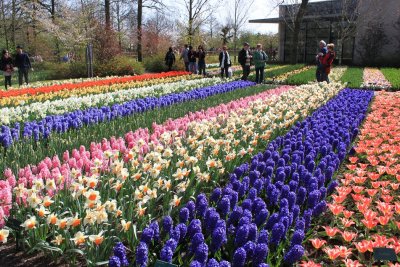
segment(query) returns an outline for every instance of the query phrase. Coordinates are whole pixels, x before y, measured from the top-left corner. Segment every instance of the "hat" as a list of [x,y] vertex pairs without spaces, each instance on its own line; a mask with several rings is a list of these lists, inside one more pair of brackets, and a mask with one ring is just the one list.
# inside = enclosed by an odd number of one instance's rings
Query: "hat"
[[249,46],[249,43],[246,42],[242,45],[246,46]]
[[22,46],[19,45],[15,48],[19,49],[22,49]]

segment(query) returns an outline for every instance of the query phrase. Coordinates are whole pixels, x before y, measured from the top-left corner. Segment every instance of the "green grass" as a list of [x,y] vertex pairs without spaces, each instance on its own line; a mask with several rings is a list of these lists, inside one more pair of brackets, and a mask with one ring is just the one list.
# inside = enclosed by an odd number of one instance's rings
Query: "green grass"
[[363,68],[357,67],[349,67],[345,72],[342,77],[341,80],[343,83],[347,83],[347,87],[352,88],[360,88],[363,82]]
[[288,77],[287,82],[287,84],[294,85],[299,85],[306,84],[310,82],[312,82],[316,80],[316,67],[314,67],[312,68],[307,70],[300,73],[295,74]]
[[[31,83],[41,81],[50,80],[48,79],[50,72],[51,74],[51,70],[42,70],[38,71],[34,70],[36,71],[29,71],[29,83]],[[12,86],[13,88],[17,88],[19,86],[18,83],[18,71],[17,71],[13,73],[12,78]],[[5,90],[4,84],[4,76],[2,75],[3,76],[1,80],[0,78],[0,90]]]
[[400,68],[382,68],[381,71],[384,75],[386,79],[390,82],[392,86],[392,90],[396,91],[400,90]]
[[181,117],[188,113],[201,110],[244,97],[254,95],[275,87],[273,86],[261,85],[263,86],[257,86],[247,87],[242,89],[212,96],[207,98],[181,103],[166,107],[149,111],[131,116],[120,118],[110,121],[83,127],[77,130],[71,130],[61,134],[53,132],[50,138],[46,140],[35,142],[31,139],[15,143],[6,151],[0,146],[0,173],[2,173],[6,167],[12,168],[14,172],[28,164],[35,164],[47,157],[52,157],[57,154],[61,159],[64,151],[78,148],[82,145],[89,147],[91,142],[99,142],[104,138],[109,138],[113,136],[119,137],[130,131],[134,131],[139,128],[151,128],[153,122],[160,124],[164,122],[170,118],[173,119]]

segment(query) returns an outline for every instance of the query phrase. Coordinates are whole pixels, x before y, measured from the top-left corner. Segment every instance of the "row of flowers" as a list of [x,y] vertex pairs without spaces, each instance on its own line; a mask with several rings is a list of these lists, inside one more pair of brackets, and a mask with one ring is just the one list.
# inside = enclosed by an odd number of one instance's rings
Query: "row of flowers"
[[[154,221],[141,232],[138,244],[135,249],[134,260],[137,266],[146,266],[153,263],[158,259],[170,263],[179,264],[183,262],[191,266],[264,266],[280,266],[284,264],[293,264],[303,256],[304,250],[302,244],[311,225],[311,219],[322,214],[327,207],[325,199],[338,184],[332,177],[346,157],[347,151],[358,132],[358,126],[364,118],[370,101],[374,95],[370,92],[346,89],[301,123],[297,123],[285,136],[277,138],[270,143],[264,153],[258,153],[250,162],[240,165],[229,176],[229,182],[224,188],[216,187],[208,197],[204,194],[196,195],[196,201],[190,201],[172,216],[175,220],[166,215],[161,221],[161,228],[158,221]],[[114,249],[114,255],[110,259],[109,266],[126,266],[128,259],[120,242]]]
[[394,248],[396,255],[400,254],[400,241],[398,237],[400,232],[400,198],[398,192],[400,180],[400,93],[380,93],[376,98],[371,107],[371,112],[367,117],[360,134],[355,150],[356,154],[350,157],[342,178],[329,205],[329,210],[315,230],[319,233],[309,240],[314,248],[310,248],[306,256],[313,261],[303,262],[303,266],[323,266],[318,261],[338,265],[343,262],[345,266],[363,267],[373,263],[372,254],[374,248],[379,247]]
[[43,94],[27,94],[15,96],[12,96],[4,98],[0,98],[0,107],[14,107],[19,106],[28,105],[35,102],[42,102],[56,100],[71,97],[80,97],[88,95],[106,93],[135,88],[144,87],[169,83],[177,82],[187,80],[199,79],[202,76],[190,75],[180,75],[176,76],[169,77],[163,78],[157,78],[140,81],[131,81],[124,83],[118,83],[112,84],[91,86],[80,88],[50,92]]
[[360,87],[376,90],[387,89],[391,88],[391,85],[389,81],[388,81],[380,70],[376,68],[371,68],[365,67],[363,73],[363,83]]
[[47,116],[52,115],[58,115],[77,110],[82,110],[94,107],[110,106],[115,104],[119,104],[136,99],[148,97],[159,97],[163,95],[193,90],[193,89],[220,84],[226,82],[218,78],[209,78],[205,79],[183,80],[171,83],[163,83],[151,86],[141,87],[123,90],[114,92],[99,94],[94,94],[78,97],[70,97],[52,101],[41,102],[37,102],[27,105],[8,108],[0,108],[0,123],[4,125],[9,125],[16,122],[24,122],[43,119]]
[[220,94],[248,87],[255,84],[253,82],[245,81],[236,81],[223,84],[215,85],[177,93],[173,93],[156,97],[148,97],[141,99],[137,99],[120,104],[116,104],[111,106],[105,106],[97,108],[91,108],[84,110],[78,110],[60,115],[53,115],[47,116],[40,121],[24,122],[23,126],[16,122],[13,127],[2,125],[0,136],[0,141],[3,147],[7,148],[15,142],[19,141],[21,135],[25,139],[33,137],[35,141],[49,138],[52,132],[63,133],[71,129],[78,129],[84,126],[96,124],[107,121],[111,121],[119,118],[131,116],[135,114],[162,107],[170,106],[174,104],[193,100],[206,98],[213,95]]
[[[105,141],[100,144],[91,144],[90,152],[83,148],[73,151],[72,158],[66,151],[63,165],[57,158],[44,160],[38,167],[28,166],[19,172],[18,185],[11,171],[6,172],[7,180],[3,182],[2,196],[10,196],[12,189],[17,201],[10,214],[24,221],[23,225],[27,231],[25,238],[31,246],[40,240],[44,240],[50,234],[54,244],[61,249],[78,248],[85,250],[88,258],[102,257],[95,253],[97,245],[93,243],[87,243],[87,236],[92,235],[91,240],[98,240],[106,246],[113,243],[113,236],[119,236],[132,245],[135,240],[133,223],[139,228],[148,222],[149,216],[157,217],[188,201],[192,195],[197,195],[200,190],[204,191],[212,190],[224,175],[225,169],[230,170],[249,154],[256,152],[258,147],[265,147],[266,142],[274,131],[285,129],[300,117],[304,116],[338,93],[340,84],[323,88],[315,85],[299,87],[295,90],[279,89],[272,93],[282,93],[278,96],[270,98],[268,92],[259,97],[248,98],[204,112],[199,112],[177,120],[166,122],[165,127],[155,126],[155,132],[150,136],[147,130],[143,129],[126,135],[126,143],[123,139]],[[6,216],[11,206],[4,205]],[[10,199],[3,199],[3,204],[10,203]]]
[[186,75],[190,73],[183,71],[172,71],[170,72],[161,73],[153,74],[146,74],[134,76],[114,77],[107,79],[84,81],[80,83],[68,83],[56,84],[48,86],[33,88],[27,88],[16,90],[4,91],[0,91],[0,98],[30,94],[30,95],[34,94],[49,93],[64,90],[75,90],[81,88],[96,86],[107,85],[118,83],[123,83],[135,81],[140,81],[152,79],[164,78],[177,76],[182,75]]

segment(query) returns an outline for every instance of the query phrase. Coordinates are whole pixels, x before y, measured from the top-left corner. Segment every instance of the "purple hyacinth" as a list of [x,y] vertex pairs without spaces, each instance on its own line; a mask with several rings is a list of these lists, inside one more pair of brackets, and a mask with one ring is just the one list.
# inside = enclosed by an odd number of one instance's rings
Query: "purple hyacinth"
[[195,250],[195,260],[199,261],[200,263],[205,264],[207,262],[208,254],[208,249],[209,251],[207,244],[203,243],[200,243]]
[[220,265],[217,260],[216,261],[213,257],[212,259],[208,260],[206,267],[219,267]]
[[253,242],[252,241],[248,241],[243,247],[246,251],[247,257],[251,258],[253,257],[256,246],[257,245]]
[[196,260],[195,260],[191,262],[189,266],[192,267],[205,267],[205,264],[202,263]]
[[226,229],[225,229],[221,227],[214,229],[214,230],[212,234],[212,239],[210,247],[210,251],[213,253],[217,252],[222,246],[223,245],[227,242]]
[[265,223],[268,217],[269,213],[267,209],[261,209],[263,210],[259,211],[257,215],[256,214],[255,222],[257,225],[259,227]]
[[231,267],[231,264],[227,261],[221,261],[219,264],[220,267]]
[[299,245],[294,245],[294,246],[290,248],[290,249],[284,256],[284,262],[288,264],[293,264],[302,258],[303,254],[304,254],[304,250],[303,246]]
[[263,263],[265,260],[268,254],[268,245],[264,243],[259,243],[261,244],[257,244],[255,250],[253,260],[253,265],[257,265]]
[[193,220],[193,219],[195,216],[195,211],[196,207],[195,203],[191,200],[186,204],[186,207],[189,211],[189,220]]
[[113,251],[115,256],[116,256],[120,259],[121,265],[122,266],[128,266],[129,264],[129,262],[126,256],[126,249],[122,242],[118,242],[114,248]]
[[179,221],[182,223],[186,223],[188,221],[190,212],[186,207],[182,208],[181,207],[179,214]]
[[149,226],[153,231],[154,232],[154,236],[153,237],[156,242],[160,239],[160,232],[159,225],[157,221],[152,222]]
[[320,216],[323,212],[325,212],[327,208],[327,204],[326,201],[322,201],[318,203],[314,208],[312,212],[312,215],[316,217]]
[[210,202],[211,201],[215,203],[217,203],[219,200],[222,194],[222,192],[221,188],[218,187],[214,189],[210,198]]
[[244,245],[248,240],[249,230],[249,226],[250,225],[246,224],[240,227],[237,232],[236,235],[234,243],[235,243],[235,247],[240,247]]
[[255,242],[257,240],[257,236],[258,232],[257,225],[253,223],[249,225],[249,229],[248,240]]
[[143,267],[147,266],[148,257],[148,253],[149,253],[147,244],[144,242],[140,242],[139,245],[136,250],[136,262],[137,266]]
[[171,230],[173,226],[173,221],[171,217],[169,216],[165,216],[163,219],[162,226],[163,224],[163,230],[167,233],[169,233]]
[[109,267],[121,267],[121,262],[119,258],[120,257],[115,256],[111,256],[109,260]]
[[285,225],[280,222],[277,222],[273,227],[271,233],[270,243],[274,245],[278,245],[280,241],[281,241],[285,234]]
[[170,247],[168,246],[164,246],[161,250],[160,255],[160,259],[163,261],[170,263],[172,262],[172,258],[174,253]]
[[295,230],[297,231],[294,231],[290,244],[290,247],[293,247],[295,245],[301,245],[305,237],[305,235],[304,231],[300,230]]
[[151,243],[154,236],[154,230],[149,227],[148,227],[144,229],[142,233],[140,241],[146,243],[148,246]]
[[230,198],[229,200],[228,196],[224,196],[218,203],[218,209],[221,213],[221,215],[224,219],[226,215],[227,215],[230,210]]
[[200,194],[196,199],[196,213],[200,218],[204,218],[206,211],[208,207],[208,202],[206,196],[204,194]]
[[172,251],[175,251],[176,247],[177,249],[178,242],[174,239],[171,238],[169,239],[165,242],[165,246],[166,246],[170,247]]
[[179,241],[181,241],[182,242],[186,236],[187,230],[187,226],[183,223],[181,223],[177,225],[176,228],[179,232]]
[[242,247],[240,247],[236,249],[233,256],[232,267],[243,267],[245,264],[247,255],[245,249]]
[[268,245],[269,241],[269,234],[267,230],[261,230],[259,234],[257,242],[259,243],[263,243]]
[[199,219],[195,219],[190,222],[190,223],[187,230],[187,234],[189,239],[193,239],[191,238],[197,233],[201,233],[202,231],[201,225],[201,221]]

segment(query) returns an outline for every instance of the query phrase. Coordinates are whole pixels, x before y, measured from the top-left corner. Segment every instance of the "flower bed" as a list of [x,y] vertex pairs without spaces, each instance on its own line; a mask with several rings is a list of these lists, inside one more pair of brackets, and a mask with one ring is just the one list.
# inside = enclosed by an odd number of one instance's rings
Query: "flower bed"
[[4,125],[9,125],[18,122],[25,122],[35,120],[40,120],[50,115],[64,114],[65,113],[77,110],[82,110],[94,107],[111,106],[117,104],[123,104],[124,102],[147,97],[159,97],[164,95],[192,90],[198,88],[217,85],[225,82],[218,78],[209,78],[207,79],[183,80],[176,82],[166,84],[164,83],[152,86],[127,89],[121,91],[99,94],[89,95],[81,97],[73,97],[65,98],[53,101],[37,102],[27,105],[20,106],[13,108],[0,108],[0,123]]
[[14,127],[9,127],[2,124],[2,132],[0,136],[1,145],[6,149],[11,146],[14,142],[18,142],[21,135],[24,140],[33,137],[35,141],[49,138],[52,132],[62,133],[66,132],[70,129],[78,129],[84,126],[95,124],[105,121],[111,121],[121,117],[127,117],[150,110],[196,99],[205,98],[217,94],[219,94],[247,87],[255,83],[244,81],[239,81],[219,85],[200,88],[189,91],[164,95],[158,98],[150,97],[134,100],[120,104],[116,104],[112,106],[106,106],[98,108],[90,108],[86,110],[78,110],[60,115],[55,115],[47,116],[40,121],[24,122],[23,127],[16,123]]
[[18,96],[28,94],[36,94],[54,92],[64,90],[75,90],[78,88],[92,87],[93,86],[108,85],[118,83],[123,83],[135,81],[141,81],[150,79],[154,79],[171,77],[190,74],[188,72],[180,71],[173,71],[169,72],[156,74],[146,74],[135,76],[128,76],[106,79],[97,80],[93,81],[86,81],[79,83],[72,83],[58,84],[54,85],[35,88],[28,88],[16,90],[4,91],[0,91],[0,98],[8,97],[13,96]]
[[363,77],[363,82],[362,87],[365,88],[375,90],[382,90],[382,89],[386,90],[390,88],[391,88],[391,83],[387,81],[385,77],[379,69],[373,68],[364,68]]
[[[205,194],[197,195],[195,202],[189,201],[173,218],[166,216],[160,222],[154,221],[140,233],[140,241],[135,250],[135,261],[137,266],[146,266],[154,263],[156,259],[175,264],[187,264],[191,266],[246,266],[251,264],[255,266],[280,266],[294,263],[302,257],[304,249],[301,245],[310,226],[311,218],[319,216],[326,208],[325,197],[336,187],[336,182],[330,180],[344,159],[352,140],[358,132],[357,128],[363,119],[373,95],[372,92],[345,90],[301,123],[297,123],[284,137],[279,137],[268,145],[268,149],[252,158],[251,162],[239,166],[231,173],[228,185],[223,188],[217,187],[208,198]],[[126,256],[121,254],[110,257],[110,265],[126,260]]]
[[363,82],[363,68],[353,67],[349,67],[343,75],[341,79],[341,82],[345,83],[347,87],[352,88],[360,88]]
[[[393,248],[398,256],[400,252],[400,245],[398,237],[400,232],[399,216],[400,212],[400,201],[398,190],[400,183],[400,162],[399,158],[400,152],[400,93],[379,93],[371,107],[371,112],[367,117],[359,136],[355,149],[356,154],[349,157],[345,170],[340,175],[339,185],[336,189],[328,205],[329,210],[316,224],[308,251],[306,254],[308,259],[315,263],[313,266],[322,266],[319,261],[329,265],[339,265],[343,262],[348,266],[371,266],[374,261],[372,257],[373,248],[378,247]],[[304,262],[302,266],[307,266],[308,262]]]
[[145,80],[141,81],[133,81],[129,82],[85,87],[68,90],[69,89],[54,92],[50,92],[43,94],[32,94],[34,95],[27,94],[15,96],[12,96],[4,98],[0,98],[0,106],[7,107],[15,107],[19,106],[28,105],[35,102],[43,102],[48,101],[57,100],[70,97],[79,97],[96,94],[107,93],[136,88],[143,87],[165,84],[182,81],[189,80],[200,79],[200,76],[192,75],[180,75],[178,76]]
[[278,70],[266,73],[266,78],[268,79],[272,79],[272,82],[280,84],[285,83],[287,78],[292,75],[308,70],[311,66],[305,66],[301,64],[296,64],[298,65],[288,65],[287,68],[278,69]]
[[[139,130],[126,136],[126,143],[121,139],[91,145],[89,153],[83,146],[79,151],[75,150],[71,155],[65,154],[63,165],[57,158],[47,159],[38,166],[28,166],[19,172],[18,186],[14,189],[18,205],[15,215],[24,221],[26,243],[31,247],[51,233],[52,244],[64,251],[71,249],[81,249],[89,260],[97,260],[109,254],[96,253],[98,244],[102,243],[101,248],[109,251],[115,235],[125,239],[131,244],[135,242],[131,219],[139,228],[148,221],[147,213],[156,217],[188,201],[192,195],[197,195],[200,190],[204,191],[211,190],[224,176],[225,169],[230,170],[249,154],[255,153],[274,132],[285,129],[298,119],[324,103],[339,91],[339,84],[323,88],[314,85],[302,87],[282,93],[276,97],[270,98],[266,95],[260,99],[244,99],[226,109],[214,109],[211,117],[205,113],[205,117],[201,114],[166,123],[163,131],[157,125],[151,137],[147,130]],[[14,177],[11,172],[6,173],[8,186],[12,186]]]

